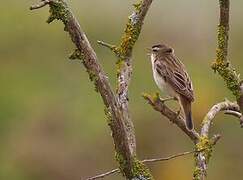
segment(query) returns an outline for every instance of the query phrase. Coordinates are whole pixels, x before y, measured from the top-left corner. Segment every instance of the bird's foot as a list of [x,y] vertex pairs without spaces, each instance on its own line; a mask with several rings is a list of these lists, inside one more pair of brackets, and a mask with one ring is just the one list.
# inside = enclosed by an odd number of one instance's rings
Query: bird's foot
[[181,112],[181,106],[178,111],[176,113],[176,118],[180,116]]
[[160,100],[161,101],[164,103],[168,101],[174,100],[178,100],[177,99],[176,97],[169,97],[165,98],[162,99],[161,97]]

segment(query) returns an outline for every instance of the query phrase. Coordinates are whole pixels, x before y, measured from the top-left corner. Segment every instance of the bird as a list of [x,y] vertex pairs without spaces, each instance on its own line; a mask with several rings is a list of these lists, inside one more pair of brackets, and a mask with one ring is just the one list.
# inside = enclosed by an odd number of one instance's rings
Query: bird
[[162,43],[151,46],[153,47],[148,49],[151,51],[149,53],[151,61],[154,80],[160,90],[163,91],[173,98],[179,101],[180,106],[184,113],[185,119],[185,123],[188,130],[192,130],[194,127],[192,117],[192,103],[194,100],[194,94],[192,82],[186,70],[185,66],[175,54],[173,48],[165,44]]

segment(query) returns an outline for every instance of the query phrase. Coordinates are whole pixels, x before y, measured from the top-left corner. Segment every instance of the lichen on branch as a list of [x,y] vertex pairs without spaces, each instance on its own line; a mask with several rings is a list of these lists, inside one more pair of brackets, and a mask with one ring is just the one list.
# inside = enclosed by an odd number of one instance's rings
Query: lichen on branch
[[[227,58],[228,53],[228,49],[229,29],[229,16],[230,0],[219,0],[220,10],[220,15],[218,29],[218,33],[217,38],[218,46],[216,50],[216,58],[214,62],[212,64],[212,69],[216,72],[218,72],[225,82],[227,87],[233,94],[236,98],[238,100],[242,99],[243,94],[240,88],[242,82],[240,78],[240,75],[236,72],[231,63]],[[243,102],[239,102],[240,107],[242,103]]]
[[[49,24],[55,20],[59,20],[63,22],[64,26],[64,30],[68,32],[73,43],[75,44],[76,48],[73,53],[68,57],[71,59],[80,59],[84,65],[89,75],[90,79],[95,85],[95,90],[100,93],[101,96],[105,105],[105,114],[107,115],[108,123],[111,129],[115,147],[116,153],[120,157],[116,160],[119,162],[121,171],[127,179],[152,180],[153,178],[149,171],[136,157],[136,152],[135,135],[132,122],[129,115],[128,108],[128,102],[126,98],[127,97],[128,83],[130,80],[131,69],[127,66],[121,66],[122,72],[125,78],[119,78],[119,87],[120,91],[119,95],[124,94],[118,97],[113,91],[106,75],[99,63],[97,56],[89,41],[72,12],[69,8],[65,0],[41,0],[38,4],[31,6],[31,10],[41,8],[49,4],[50,9],[50,15],[47,21]],[[136,15],[138,12],[137,20],[142,23],[152,1],[153,0],[141,0],[141,5],[136,8]],[[124,42],[122,46],[126,51],[130,51],[125,55],[131,54],[133,46],[138,37],[132,29],[127,28],[126,33],[128,33],[134,40],[126,42],[122,39]],[[115,47],[110,48],[116,51]],[[132,18],[130,23],[134,23]],[[119,49],[120,53],[124,52],[120,49]],[[126,44],[131,42],[131,45]]]

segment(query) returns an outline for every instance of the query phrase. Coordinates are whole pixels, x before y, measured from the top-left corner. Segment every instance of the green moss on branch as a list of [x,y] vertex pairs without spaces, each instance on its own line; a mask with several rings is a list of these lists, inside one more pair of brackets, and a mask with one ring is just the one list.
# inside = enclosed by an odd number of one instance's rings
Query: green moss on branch
[[222,77],[226,84],[228,89],[230,90],[237,99],[242,95],[240,91],[240,83],[241,81],[235,70],[231,65],[229,61],[227,61],[228,35],[228,28],[223,25],[219,25],[218,30],[218,47],[216,51],[216,59],[213,63],[212,65],[212,69],[216,72],[218,72],[221,77]]
[[240,89],[241,83],[239,76],[235,71],[235,70],[227,59],[228,49],[229,29],[229,7],[230,5],[229,0],[219,0],[220,8],[220,14],[218,30],[217,43],[218,41],[218,47],[216,51],[216,58],[212,65],[212,69],[216,72],[218,72],[221,77],[222,77],[226,84],[228,89],[233,93],[237,100],[241,98],[242,98],[243,94],[242,94]]
[[50,23],[54,21],[55,20],[61,20],[64,24],[65,25],[66,25],[70,17],[72,17],[72,14],[69,9],[66,2],[63,0],[54,0],[56,1],[51,1],[49,4],[50,8],[49,13],[50,11],[50,15],[47,21],[47,23]]
[[[140,161],[135,157],[134,156],[131,160],[131,168],[132,170],[130,176],[131,177],[125,177],[130,179],[128,180],[134,180],[132,179],[141,180],[154,180],[151,174],[150,173],[149,169]],[[121,173],[125,176],[124,171],[125,173],[125,170],[129,165],[127,161],[123,158],[122,154],[118,153],[115,154],[116,159],[119,163],[120,166],[119,167]]]
[[[193,180],[201,180],[204,175],[205,175],[206,171],[205,167],[201,167],[203,166],[207,166],[212,155],[213,150],[213,146],[214,144],[207,136],[203,136],[199,138],[199,142],[196,144],[194,157],[195,159],[195,168],[193,174]],[[203,165],[202,162],[200,161],[204,161]]]
[[195,155],[198,155],[198,153],[202,153],[205,158],[207,164],[208,164],[212,154],[213,148],[213,144],[209,139],[207,136],[202,136],[204,137],[200,137],[199,141],[196,145],[196,149],[195,153],[196,151]]

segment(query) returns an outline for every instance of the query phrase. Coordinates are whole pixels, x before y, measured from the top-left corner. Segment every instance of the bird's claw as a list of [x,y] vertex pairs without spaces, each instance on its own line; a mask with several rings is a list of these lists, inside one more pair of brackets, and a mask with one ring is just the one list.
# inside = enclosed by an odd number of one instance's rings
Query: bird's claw
[[163,99],[161,98],[160,97],[160,102],[161,100],[163,104],[164,103],[167,101],[176,100],[178,99],[175,97],[168,97]]
[[176,118],[178,118],[180,116],[181,112],[181,108],[180,106],[178,111],[176,111]]

